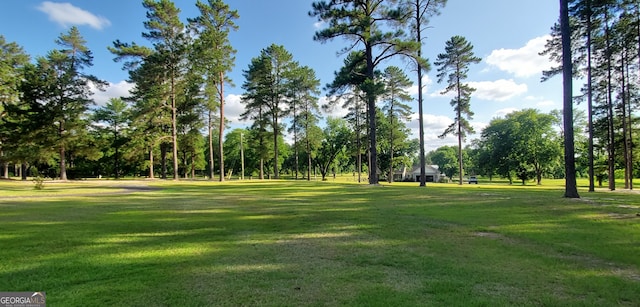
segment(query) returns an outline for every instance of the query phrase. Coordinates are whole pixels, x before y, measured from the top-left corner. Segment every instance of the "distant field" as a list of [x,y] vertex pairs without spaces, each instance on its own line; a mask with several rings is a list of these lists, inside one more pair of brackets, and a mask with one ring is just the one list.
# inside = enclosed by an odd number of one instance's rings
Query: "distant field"
[[0,180],[0,291],[45,291],[50,306],[128,306],[151,305],[190,306],[222,305],[315,306],[398,306],[431,305],[437,306],[566,305],[606,306],[610,305],[637,306],[640,298],[640,195],[624,191],[588,193],[581,187],[581,200],[562,199],[562,181],[543,181],[543,186],[491,183],[481,180],[479,185],[430,184],[424,189],[413,183],[373,186],[358,184],[338,175],[335,181],[232,181],[223,183],[200,181],[127,181],[99,180],[65,183],[45,182],[45,190],[35,191],[32,183]]

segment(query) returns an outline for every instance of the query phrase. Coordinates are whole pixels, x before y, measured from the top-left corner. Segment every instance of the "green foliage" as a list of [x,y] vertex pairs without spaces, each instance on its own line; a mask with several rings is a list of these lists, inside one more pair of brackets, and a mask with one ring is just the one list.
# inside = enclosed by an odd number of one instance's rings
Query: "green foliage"
[[327,24],[327,28],[317,31],[313,39],[322,42],[328,41],[340,36],[352,42],[349,47],[343,48],[342,53],[354,51],[355,46],[360,45],[364,50],[364,61],[366,68],[364,81],[360,83],[359,89],[364,92],[368,106],[370,153],[370,164],[369,184],[378,184],[378,177],[376,172],[378,156],[377,152],[376,121],[376,101],[381,92],[381,88],[375,79],[375,69],[381,62],[395,56],[413,54],[421,47],[419,42],[408,39],[401,27],[409,16],[409,12],[405,6],[399,5],[394,1],[372,0],[360,1],[353,0],[349,1],[318,1],[313,3],[309,15]]
[[314,160],[314,164],[319,168],[323,180],[325,180],[327,175],[331,169],[336,157],[345,152],[346,148],[349,144],[351,139],[351,132],[348,127],[346,121],[342,119],[329,117],[327,120],[327,127],[323,130],[324,138],[318,150],[318,154]]
[[553,128],[555,117],[549,114],[545,114],[533,109],[527,109],[508,114],[505,118],[494,119],[483,131],[479,146],[483,152],[480,154],[479,161],[485,165],[484,172],[490,174],[494,173],[510,179],[513,172],[523,182],[535,178],[540,185],[544,174],[549,174],[558,166],[561,153],[560,138]]
[[[246,110],[242,117],[254,119],[254,125],[264,129],[270,126],[272,133],[274,148],[273,155],[274,177],[279,178],[279,152],[278,139],[282,134],[282,122],[289,113],[284,102],[296,80],[295,73],[299,69],[299,64],[293,60],[293,56],[282,46],[273,44],[262,50],[260,56],[252,59],[248,69],[244,71],[245,81],[242,87],[245,91],[242,101],[245,105]],[[305,70],[306,74],[311,70]]]

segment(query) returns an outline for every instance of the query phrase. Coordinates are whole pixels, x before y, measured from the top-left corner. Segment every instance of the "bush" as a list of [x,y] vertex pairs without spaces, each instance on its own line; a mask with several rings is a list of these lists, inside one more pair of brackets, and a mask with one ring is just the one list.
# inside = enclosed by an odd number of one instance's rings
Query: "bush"
[[44,182],[45,178],[39,175],[37,175],[33,180],[34,184],[34,188],[37,190],[41,190],[44,189]]

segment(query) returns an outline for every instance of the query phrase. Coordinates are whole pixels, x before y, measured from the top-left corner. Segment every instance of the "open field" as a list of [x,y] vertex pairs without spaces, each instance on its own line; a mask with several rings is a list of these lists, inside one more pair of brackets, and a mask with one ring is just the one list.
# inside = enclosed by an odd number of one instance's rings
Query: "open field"
[[581,193],[582,200],[563,199],[560,185],[529,186],[490,184],[468,185],[431,184],[424,188],[402,183],[376,187],[339,182],[259,181],[231,182],[90,181],[74,183],[47,183],[43,191],[35,191],[31,182],[0,181],[0,291],[46,291],[50,306],[91,306],[166,305],[174,306],[237,305],[297,306],[302,305],[395,306],[409,305],[464,306],[538,305],[635,306],[640,299],[640,194],[620,192]]

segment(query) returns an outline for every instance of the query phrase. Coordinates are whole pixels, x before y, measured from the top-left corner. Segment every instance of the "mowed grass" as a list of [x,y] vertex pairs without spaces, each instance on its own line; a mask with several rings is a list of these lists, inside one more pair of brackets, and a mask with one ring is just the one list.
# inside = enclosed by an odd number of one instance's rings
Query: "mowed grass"
[[621,305],[636,306],[640,301],[640,216],[640,194],[581,191],[582,200],[563,199],[561,186],[526,186],[429,184],[426,188],[400,183],[374,187],[349,183],[290,181],[253,181],[222,183],[198,182],[151,182],[153,190],[125,190],[98,182],[56,185],[56,195],[38,195],[31,185],[5,181],[0,183],[0,291],[46,291],[50,306],[206,306],[210,305],[321,306],[407,306],[422,305],[445,306],[569,305],[598,306]]

